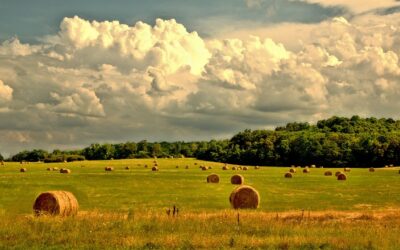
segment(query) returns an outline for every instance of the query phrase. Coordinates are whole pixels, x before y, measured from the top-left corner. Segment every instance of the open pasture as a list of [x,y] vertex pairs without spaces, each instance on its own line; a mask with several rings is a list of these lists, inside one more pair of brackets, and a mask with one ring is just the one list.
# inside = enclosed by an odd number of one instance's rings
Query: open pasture
[[[334,173],[342,169],[312,168],[309,173],[303,173],[302,169],[297,169],[292,178],[283,178],[290,168],[274,167],[262,167],[257,170],[250,166],[247,170],[232,170],[230,164],[228,170],[222,170],[223,163],[205,162],[193,159],[156,159],[160,171],[151,171],[155,159],[136,159],[132,160],[90,161],[52,164],[36,163],[23,164],[17,163],[8,163],[0,167],[0,213],[13,214],[32,214],[32,203],[39,193],[51,190],[63,190],[72,192],[78,199],[81,211],[124,212],[132,210],[144,211],[165,209],[175,205],[182,211],[213,211],[230,208],[229,195],[235,187],[230,181],[231,175],[238,174],[244,176],[244,183],[257,189],[261,198],[259,210],[267,212],[341,210],[355,211],[382,210],[400,207],[400,176],[398,168],[380,168],[373,172],[366,169],[352,169],[347,173],[347,181],[338,181],[335,176],[324,176],[325,171],[330,170]],[[213,173],[219,174],[219,183],[207,183],[207,176]],[[46,171],[47,168],[70,169],[72,173],[62,174],[57,171]],[[203,170],[199,168],[204,165],[213,169]],[[105,171],[105,167],[113,167],[113,171]],[[27,172],[19,172],[20,168],[26,168]]]

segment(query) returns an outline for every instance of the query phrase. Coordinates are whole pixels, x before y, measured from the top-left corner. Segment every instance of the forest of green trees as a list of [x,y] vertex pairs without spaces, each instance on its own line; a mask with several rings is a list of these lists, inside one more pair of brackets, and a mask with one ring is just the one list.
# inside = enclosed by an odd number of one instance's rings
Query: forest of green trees
[[278,127],[274,130],[246,130],[234,135],[230,140],[213,140],[206,142],[157,142],[151,143],[144,140],[139,142],[129,142],[117,144],[93,144],[81,150],[69,151],[54,150],[50,153],[44,150],[23,151],[7,159],[14,161],[42,161],[49,162],[86,160],[95,160],[159,157],[195,157],[199,159],[247,165],[268,165],[272,166],[291,165],[308,165],[312,164],[333,167],[340,167],[345,166],[358,167],[381,166],[391,164],[400,164],[400,121],[391,119],[363,118],[356,116],[349,118],[335,116],[328,119],[319,121],[313,125],[306,123],[289,123],[285,126]]

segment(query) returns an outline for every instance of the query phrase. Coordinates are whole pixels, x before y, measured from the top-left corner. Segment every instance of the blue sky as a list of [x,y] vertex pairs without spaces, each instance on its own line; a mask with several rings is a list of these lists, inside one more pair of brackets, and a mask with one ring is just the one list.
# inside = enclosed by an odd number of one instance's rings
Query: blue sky
[[400,65],[400,2],[393,0],[282,0],[149,0],[145,1],[125,0],[70,0],[1,0],[0,7],[0,154],[9,155],[24,149],[42,148],[51,150],[55,148],[66,149],[83,147],[95,142],[153,141],[208,140],[214,138],[228,138],[240,130],[270,128],[294,121],[314,122],[334,115],[389,117],[399,120]]
[[[260,7],[249,8],[244,0],[185,0],[148,0],[144,1],[132,0],[72,0],[68,1],[58,0],[2,0],[0,7],[0,40],[4,40],[16,35],[24,42],[35,42],[37,38],[57,32],[60,23],[63,18],[77,15],[85,19],[102,21],[107,20],[118,20],[124,23],[130,24],[140,21],[153,24],[156,18],[170,19],[174,18],[185,25],[188,29],[195,30],[205,36],[211,36],[209,27],[213,21],[218,26],[240,25],[240,21],[253,21],[254,25],[271,24],[282,22],[291,22],[314,23],[339,15],[345,14],[348,10],[342,6],[326,7],[316,4],[284,0],[272,0],[264,1]],[[211,29],[214,34],[217,30]]]

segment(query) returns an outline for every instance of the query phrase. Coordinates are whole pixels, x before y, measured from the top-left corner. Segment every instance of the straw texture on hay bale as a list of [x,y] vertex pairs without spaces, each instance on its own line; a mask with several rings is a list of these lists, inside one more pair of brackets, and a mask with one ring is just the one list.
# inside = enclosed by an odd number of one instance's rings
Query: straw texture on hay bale
[[344,168],[344,172],[350,172],[352,170],[349,168]]
[[62,168],[60,171],[60,173],[66,174],[70,174],[71,172],[71,170],[70,169]]
[[236,174],[237,175],[233,175],[231,178],[231,184],[238,185],[240,185],[244,183],[244,177],[242,175]]
[[40,194],[36,199],[34,203],[33,208],[35,215],[39,216],[40,215],[52,215],[69,216],[78,214],[79,205],[77,200],[73,194],[69,192],[65,191],[49,191]]
[[292,176],[293,178],[292,173],[288,172],[289,173],[285,173],[284,177],[287,178],[292,178]]
[[292,168],[290,168],[289,172],[292,173],[296,173],[296,169]]
[[220,179],[218,175],[216,174],[212,174],[208,176],[207,177],[207,183],[219,183],[219,179]]
[[338,170],[335,174],[336,178],[337,177],[341,174],[343,173],[339,171]]
[[229,198],[230,203],[233,208],[236,209],[254,209],[258,208],[260,201],[260,197],[258,192],[253,187],[242,185],[244,186],[240,186],[233,190]]
[[343,173],[342,173],[337,176],[337,180],[346,180],[347,178],[347,176]]
[[375,172],[375,170],[372,166],[370,169],[369,167],[369,172]]
[[20,172],[27,172],[27,168],[22,168],[21,167]]
[[304,168],[303,171],[303,173],[310,173],[310,170],[308,168]]
[[327,171],[323,174],[326,176],[331,176],[334,174],[330,171]]
[[109,167],[105,167],[105,171],[114,171],[114,167],[113,167],[107,166]]
[[159,171],[159,168],[157,166],[153,166],[155,167],[152,167],[152,171]]
[[223,165],[222,170],[228,170],[230,168],[228,166],[224,166]]

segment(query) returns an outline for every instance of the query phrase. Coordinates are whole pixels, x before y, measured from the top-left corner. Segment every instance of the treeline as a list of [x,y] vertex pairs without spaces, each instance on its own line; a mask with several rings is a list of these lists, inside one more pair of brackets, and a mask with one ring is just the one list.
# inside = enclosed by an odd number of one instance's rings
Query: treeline
[[43,161],[50,162],[84,160],[99,160],[158,157],[195,157],[199,159],[247,165],[270,165],[275,166],[286,165],[319,165],[335,167],[350,166],[354,167],[381,166],[391,164],[400,165],[400,121],[391,119],[363,118],[355,116],[350,118],[334,117],[319,121],[314,125],[296,122],[287,124],[274,130],[246,130],[235,135],[229,140],[213,140],[206,142],[149,142],[145,140],[138,142],[129,142],[117,144],[93,144],[81,150],[69,151],[54,150],[50,153],[44,150],[23,151],[13,156],[7,160],[18,161]]
[[277,127],[275,131],[265,130],[258,130],[254,131],[248,130],[239,133],[232,137],[228,144],[224,142],[215,142],[210,144],[208,149],[204,154],[200,154],[198,158],[241,164],[264,165],[308,165],[312,164],[335,167],[350,166],[354,167],[381,166],[389,164],[400,164],[400,122],[392,119],[361,118],[356,115],[350,118],[334,117],[319,121],[314,126],[307,123],[289,123],[283,127]]

